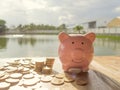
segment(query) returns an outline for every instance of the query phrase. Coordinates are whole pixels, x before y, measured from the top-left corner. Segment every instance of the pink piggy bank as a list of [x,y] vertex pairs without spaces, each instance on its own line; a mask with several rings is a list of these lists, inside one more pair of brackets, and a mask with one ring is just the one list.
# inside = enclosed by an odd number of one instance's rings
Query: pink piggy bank
[[85,72],[87,72],[89,69],[89,65],[93,57],[94,52],[93,43],[95,39],[95,34],[93,33],[92,32],[87,34],[83,36],[81,35],[77,35],[71,36],[65,33],[66,32],[61,32],[59,35],[60,44],[59,47],[58,53],[60,60],[62,64],[63,70],[67,72],[82,72],[80,71]]

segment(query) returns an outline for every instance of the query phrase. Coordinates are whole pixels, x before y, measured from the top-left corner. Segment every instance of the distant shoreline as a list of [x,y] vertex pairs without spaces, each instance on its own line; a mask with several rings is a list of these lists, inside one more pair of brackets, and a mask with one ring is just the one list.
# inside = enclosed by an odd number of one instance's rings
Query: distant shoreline
[[1,34],[0,35],[42,35],[40,34],[44,35],[42,34],[49,35],[56,35],[60,33],[3,33]]
[[[63,31],[48,32],[47,31],[43,32],[34,32],[30,31],[28,32],[8,32],[0,33],[0,35],[57,35],[61,32]],[[114,38],[119,37],[120,39],[120,33],[96,33],[96,36],[99,38],[110,38],[113,37],[111,38],[116,37]],[[73,34],[80,34],[76,32],[72,33],[74,32],[70,33],[72,32],[68,32],[66,33]]]

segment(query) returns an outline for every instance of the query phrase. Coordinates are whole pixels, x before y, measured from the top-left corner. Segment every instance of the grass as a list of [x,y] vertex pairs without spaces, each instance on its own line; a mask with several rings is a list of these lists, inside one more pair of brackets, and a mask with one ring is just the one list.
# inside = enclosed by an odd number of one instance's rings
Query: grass
[[119,40],[120,42],[120,36],[116,35],[97,35],[97,38],[105,39],[114,40]]

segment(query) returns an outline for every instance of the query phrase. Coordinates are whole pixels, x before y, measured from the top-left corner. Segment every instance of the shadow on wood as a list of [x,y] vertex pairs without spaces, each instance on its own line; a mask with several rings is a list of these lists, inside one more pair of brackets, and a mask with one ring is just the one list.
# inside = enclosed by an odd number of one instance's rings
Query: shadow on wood
[[77,79],[80,78],[78,79],[85,80],[85,83],[87,80],[87,84],[85,85],[77,85],[76,82],[73,82],[72,84],[75,88],[76,86],[76,90],[120,90],[120,83],[119,83],[114,80],[113,80],[105,75],[97,71],[91,70],[90,69],[88,73],[82,73],[78,75],[77,74]]

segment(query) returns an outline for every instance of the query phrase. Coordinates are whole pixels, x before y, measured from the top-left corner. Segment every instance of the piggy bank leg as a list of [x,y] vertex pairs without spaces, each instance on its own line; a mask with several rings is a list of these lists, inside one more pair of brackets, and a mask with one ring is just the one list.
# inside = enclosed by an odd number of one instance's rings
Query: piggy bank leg
[[88,72],[89,68],[88,66],[85,67],[81,70],[84,72]]
[[69,66],[63,66],[65,65],[62,66],[64,71],[67,72],[69,68],[67,67]]

